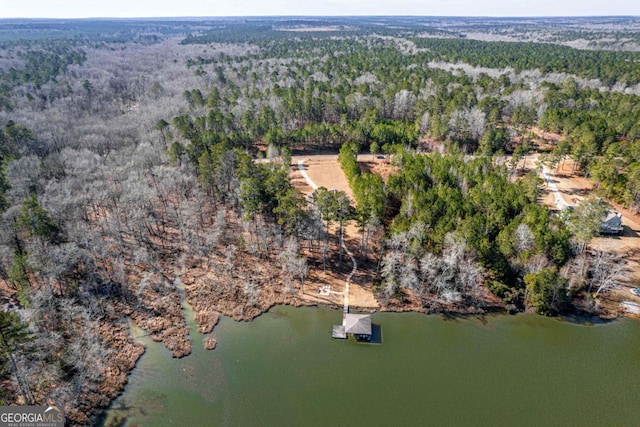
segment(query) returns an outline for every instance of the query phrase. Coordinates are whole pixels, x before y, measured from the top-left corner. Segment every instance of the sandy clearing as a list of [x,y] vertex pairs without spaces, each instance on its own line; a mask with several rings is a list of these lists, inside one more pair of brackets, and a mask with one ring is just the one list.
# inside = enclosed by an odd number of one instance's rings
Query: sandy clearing
[[[292,161],[296,168],[298,167],[298,162],[302,160],[304,164],[306,172],[310,179],[319,187],[324,187],[330,190],[344,191],[353,202],[353,195],[346,178],[337,160],[337,155],[310,155],[308,156],[293,156]],[[311,188],[307,183],[307,192]],[[301,174],[298,175],[303,178]]]

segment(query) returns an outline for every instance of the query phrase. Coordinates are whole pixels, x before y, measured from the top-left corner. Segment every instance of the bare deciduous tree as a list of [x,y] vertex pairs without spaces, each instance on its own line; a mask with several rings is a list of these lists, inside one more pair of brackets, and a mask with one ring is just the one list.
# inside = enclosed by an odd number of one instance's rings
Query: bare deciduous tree
[[516,238],[514,247],[517,254],[520,254],[531,249],[534,243],[534,236],[527,224],[522,223],[518,225],[516,230],[515,237]]
[[623,276],[625,265],[624,261],[617,255],[612,253],[601,250],[595,250],[591,262],[591,276],[589,282],[588,292],[591,292],[594,287],[596,288],[595,297],[602,293],[615,288],[619,285],[619,281]]
[[393,102],[393,117],[397,119],[405,120],[409,120],[413,119],[413,111],[415,103],[417,99],[415,95],[410,91],[404,89],[395,94]]

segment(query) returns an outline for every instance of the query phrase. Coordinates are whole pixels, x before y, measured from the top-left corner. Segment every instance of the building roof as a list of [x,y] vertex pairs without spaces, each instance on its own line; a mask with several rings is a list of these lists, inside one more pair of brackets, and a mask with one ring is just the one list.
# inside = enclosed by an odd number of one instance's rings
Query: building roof
[[345,331],[346,333],[371,335],[372,331],[371,322],[371,316],[364,314],[355,314],[347,313],[345,320]]
[[622,215],[619,213],[612,210],[609,210],[606,216],[603,220],[603,223],[607,224],[611,223],[612,224],[620,225],[622,221],[621,222]]
[[602,220],[601,229],[600,231],[604,233],[616,232],[620,232],[623,230],[622,221],[622,215],[612,210],[609,210],[606,216]]

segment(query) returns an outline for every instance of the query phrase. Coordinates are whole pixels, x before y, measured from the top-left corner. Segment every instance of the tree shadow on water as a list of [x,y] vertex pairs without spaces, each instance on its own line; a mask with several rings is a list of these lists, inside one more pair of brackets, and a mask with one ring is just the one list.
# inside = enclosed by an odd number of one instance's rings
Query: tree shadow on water
[[610,324],[616,321],[618,319],[604,319],[598,316],[593,315],[586,313],[570,313],[561,315],[555,318],[560,321],[577,325],[588,326],[603,325]]

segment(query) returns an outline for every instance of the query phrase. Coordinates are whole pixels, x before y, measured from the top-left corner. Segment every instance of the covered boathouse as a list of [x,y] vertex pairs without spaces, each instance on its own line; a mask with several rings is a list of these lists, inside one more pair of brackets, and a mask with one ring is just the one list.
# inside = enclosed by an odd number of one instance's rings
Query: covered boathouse
[[346,313],[344,316],[342,325],[334,325],[332,336],[335,338],[340,338],[344,339],[348,337],[348,334],[352,334],[356,340],[363,341],[371,341],[372,329],[371,316],[367,314],[358,314]]

